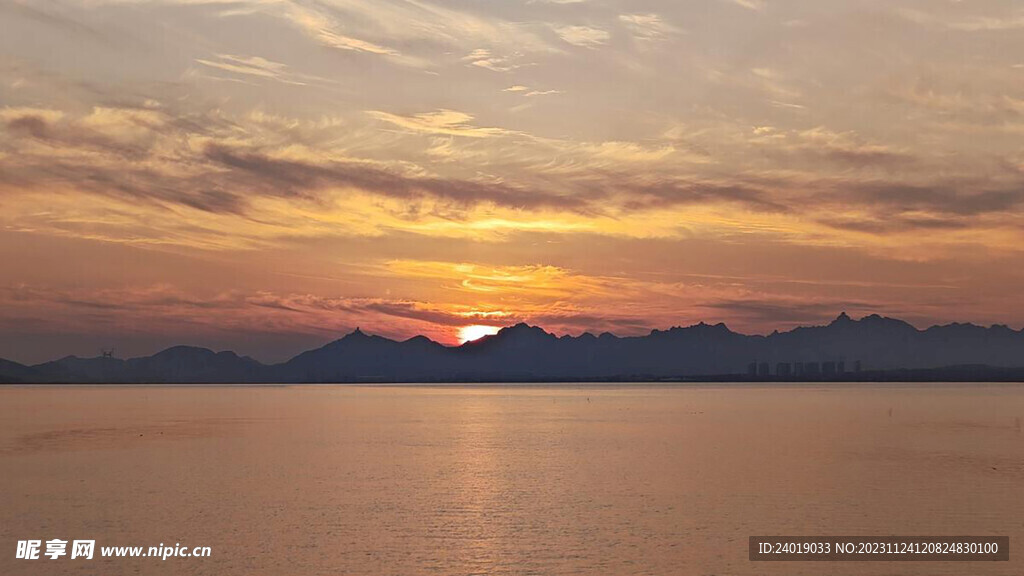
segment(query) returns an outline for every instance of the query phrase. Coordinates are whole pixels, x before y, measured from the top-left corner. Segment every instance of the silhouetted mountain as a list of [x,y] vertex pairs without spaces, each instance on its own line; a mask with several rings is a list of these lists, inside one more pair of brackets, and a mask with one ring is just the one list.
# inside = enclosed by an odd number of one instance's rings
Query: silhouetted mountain
[[151,356],[125,360],[108,357],[82,358],[71,356],[32,367],[34,374],[31,380],[46,382],[169,383],[208,383],[259,382],[265,379],[266,366],[248,357],[240,357],[232,352],[215,353],[209,349],[185,346],[175,346]]
[[129,379],[136,381],[143,380],[151,382],[252,382],[259,381],[264,377],[266,366],[249,357],[239,357],[234,352],[226,351],[217,353],[204,348],[177,346],[163,351],[153,356],[133,359],[126,361],[126,367]]
[[284,364],[271,367],[269,371],[273,380],[284,382],[324,382],[347,381],[386,382],[442,379],[450,362],[445,361],[451,355],[451,350],[422,336],[400,342],[377,336],[367,335],[357,328],[350,334],[320,348],[302,353]]
[[751,364],[758,379],[873,379],[852,375],[857,368],[880,379],[921,379],[938,376],[937,368],[957,366],[951,374],[981,378],[993,373],[1000,379],[1013,379],[1023,371],[1005,369],[1024,367],[1024,332],[998,325],[987,328],[969,324],[952,324],[920,330],[901,320],[871,315],[856,321],[844,313],[827,325],[800,328],[759,337],[735,333],[723,324],[704,324],[651,331],[647,336],[619,337],[609,333],[557,337],[538,327],[520,324],[501,329],[497,334],[455,347],[446,347],[419,335],[403,342],[366,334],[359,329],[318,349],[307,351],[284,363],[271,366],[228,352],[178,346],[148,357],[129,359],[68,357],[31,367],[0,361],[0,382],[425,382],[640,380],[732,377],[749,374]]
[[0,359],[0,383],[17,383],[34,381],[38,375],[36,370],[15,362]]
[[107,357],[81,358],[74,356],[68,356],[61,359],[33,366],[38,375],[43,381],[52,382],[119,382],[126,381],[125,360]]

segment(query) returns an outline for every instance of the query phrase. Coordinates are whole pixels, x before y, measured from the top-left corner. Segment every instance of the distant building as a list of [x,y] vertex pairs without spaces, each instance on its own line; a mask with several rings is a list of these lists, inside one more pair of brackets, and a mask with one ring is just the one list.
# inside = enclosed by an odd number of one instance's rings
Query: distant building
[[780,378],[787,378],[791,377],[792,373],[792,368],[790,363],[782,362],[776,364],[776,376]]
[[758,373],[757,362],[752,362],[748,364],[747,373],[749,377],[757,377]]
[[842,360],[837,363],[837,373],[840,374],[846,374],[845,361]]
[[806,362],[803,364],[804,370],[804,377],[815,377],[819,376],[820,372],[820,368],[819,363],[815,362]]
[[793,364],[793,370],[794,376],[799,377],[804,377],[804,362],[797,362]]
[[858,373],[861,372],[861,361],[857,359],[854,363],[854,372]]
[[761,362],[758,366],[758,377],[766,378],[770,376],[770,367],[768,362]]
[[823,376],[836,376],[836,362],[832,361],[828,361],[823,363],[822,364],[822,372]]

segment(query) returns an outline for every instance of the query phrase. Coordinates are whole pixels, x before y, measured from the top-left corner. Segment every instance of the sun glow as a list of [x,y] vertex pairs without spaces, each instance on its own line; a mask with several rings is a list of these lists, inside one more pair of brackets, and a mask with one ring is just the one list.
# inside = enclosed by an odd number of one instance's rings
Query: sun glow
[[479,339],[485,336],[497,334],[500,329],[496,327],[483,325],[471,325],[460,328],[459,333],[460,344]]

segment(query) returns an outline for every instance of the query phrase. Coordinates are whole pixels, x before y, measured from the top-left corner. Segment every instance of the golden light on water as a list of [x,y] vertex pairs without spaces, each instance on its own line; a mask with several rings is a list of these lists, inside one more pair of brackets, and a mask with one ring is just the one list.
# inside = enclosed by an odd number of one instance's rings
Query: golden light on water
[[459,332],[459,337],[460,343],[463,343],[479,339],[485,336],[497,334],[499,330],[499,328],[493,326],[479,325],[471,325],[460,328]]

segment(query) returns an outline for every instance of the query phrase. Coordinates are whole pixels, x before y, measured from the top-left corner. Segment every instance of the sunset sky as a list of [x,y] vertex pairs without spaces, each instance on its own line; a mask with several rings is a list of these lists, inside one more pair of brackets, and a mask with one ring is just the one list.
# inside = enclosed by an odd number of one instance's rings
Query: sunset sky
[[705,320],[753,334],[875,312],[926,325],[956,321],[1024,326],[1024,5],[1015,0],[403,0],[0,0],[0,357],[29,363],[116,346],[118,357],[148,354],[180,342],[236,351],[270,362],[327,342],[355,328],[399,339],[420,333],[452,345],[467,325],[502,326],[525,320],[559,334],[610,331],[624,336]]

